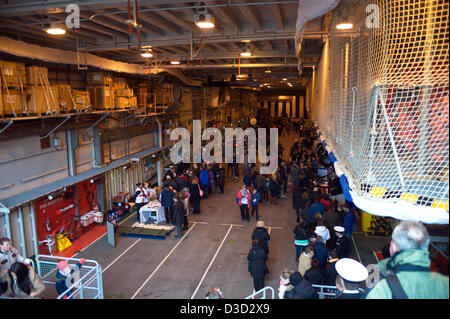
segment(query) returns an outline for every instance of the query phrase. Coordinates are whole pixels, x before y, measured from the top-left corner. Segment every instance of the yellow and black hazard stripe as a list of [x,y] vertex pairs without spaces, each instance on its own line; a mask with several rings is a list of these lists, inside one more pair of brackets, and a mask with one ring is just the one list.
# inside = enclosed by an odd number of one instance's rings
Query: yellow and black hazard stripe
[[367,193],[372,197],[383,199],[391,199],[395,198],[398,199],[415,204],[436,208],[441,208],[449,211],[449,202],[422,196],[417,195],[410,193],[393,190],[390,190],[384,187],[379,187],[366,184],[361,184],[361,190]]

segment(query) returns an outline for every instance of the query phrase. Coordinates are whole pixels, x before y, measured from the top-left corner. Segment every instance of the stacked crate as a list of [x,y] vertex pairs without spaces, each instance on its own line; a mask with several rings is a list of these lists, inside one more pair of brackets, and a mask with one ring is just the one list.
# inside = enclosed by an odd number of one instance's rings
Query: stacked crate
[[26,67],[26,79],[27,86],[25,90],[26,94],[26,101],[29,114],[46,115],[59,113],[60,109],[60,93],[58,87],[54,85],[50,85],[48,78],[48,69],[44,67],[34,66]]
[[137,98],[134,94],[133,90],[129,88],[129,87],[125,79],[121,78],[114,78],[114,89],[115,103],[115,107],[119,109],[134,108],[138,107],[137,106]]
[[114,97],[113,80],[112,75],[104,72],[92,72],[87,74],[87,90],[90,96],[90,102],[93,106],[94,110],[114,109]]
[[5,117],[15,116],[13,117],[21,116],[27,112],[24,88],[26,81],[25,64],[6,61],[0,61],[0,116]]

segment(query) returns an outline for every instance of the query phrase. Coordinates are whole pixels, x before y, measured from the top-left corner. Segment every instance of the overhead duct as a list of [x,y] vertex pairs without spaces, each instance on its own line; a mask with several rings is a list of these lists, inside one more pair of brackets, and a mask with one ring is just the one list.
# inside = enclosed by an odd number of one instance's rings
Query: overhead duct
[[[77,52],[50,48],[27,43],[22,41],[11,39],[7,37],[0,37],[0,51],[13,55],[31,59],[41,60],[46,62],[67,64],[76,65],[79,63]],[[86,53],[85,60],[87,65],[109,71],[140,75],[148,75],[149,72],[153,74],[165,72],[177,77],[187,85],[194,86],[200,86],[202,85],[201,81],[192,80],[187,78],[178,70],[162,68],[150,68],[150,70],[144,65],[134,64],[121,62],[99,57],[88,53]]]
[[302,41],[303,37],[303,32],[307,22],[311,20],[321,16],[329,11],[334,9],[338,4],[340,0],[324,0],[320,1],[314,0],[299,0],[297,18],[296,25],[295,44],[297,57],[300,58],[301,46]]

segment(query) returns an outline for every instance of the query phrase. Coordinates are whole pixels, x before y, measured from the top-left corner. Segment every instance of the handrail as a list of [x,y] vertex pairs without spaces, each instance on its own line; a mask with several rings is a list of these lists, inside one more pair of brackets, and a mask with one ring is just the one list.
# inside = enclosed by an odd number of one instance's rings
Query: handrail
[[338,291],[336,290],[338,290],[336,286],[320,285],[313,284],[312,286],[315,288],[319,288],[319,291],[316,293],[319,295],[319,299],[324,299],[324,296],[334,296],[337,294],[329,291],[327,292],[324,291],[325,289]]
[[266,290],[270,290],[272,293],[272,298],[270,299],[275,299],[275,293],[273,288],[269,286],[266,286],[260,290],[246,297],[245,299],[250,299],[259,294],[262,293],[263,295],[261,299],[266,299]]

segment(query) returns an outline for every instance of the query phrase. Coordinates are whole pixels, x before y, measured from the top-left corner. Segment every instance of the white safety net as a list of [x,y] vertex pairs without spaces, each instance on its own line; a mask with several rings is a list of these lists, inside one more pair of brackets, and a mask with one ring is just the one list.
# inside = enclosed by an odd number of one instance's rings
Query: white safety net
[[[343,0],[334,10],[330,36],[324,47],[319,65],[315,70],[312,82],[312,117],[349,181],[355,204],[369,213],[401,219],[414,219],[429,223],[448,223],[449,171],[448,137],[449,109],[449,31],[448,21],[449,7],[448,1],[438,0],[357,1]],[[343,30],[335,28],[344,22],[353,23],[352,29]]]

